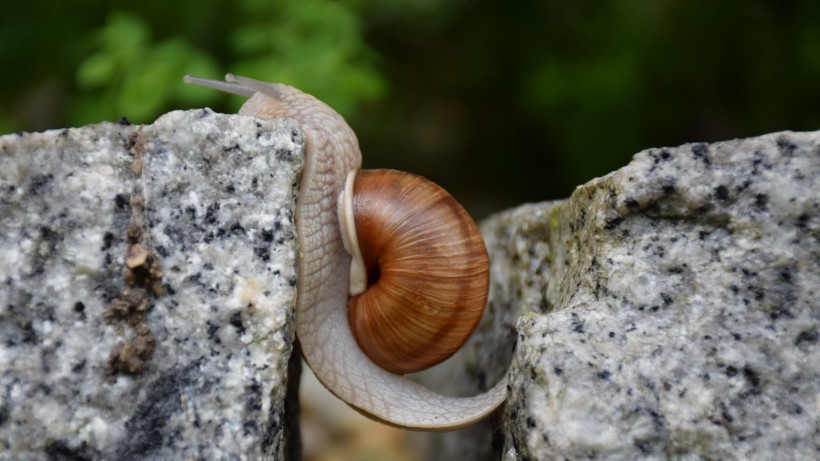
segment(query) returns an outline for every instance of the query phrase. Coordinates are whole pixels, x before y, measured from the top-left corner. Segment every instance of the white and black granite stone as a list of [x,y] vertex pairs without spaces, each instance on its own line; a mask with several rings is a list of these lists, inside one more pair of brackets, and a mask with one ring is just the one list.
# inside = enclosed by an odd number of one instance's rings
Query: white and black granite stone
[[[743,140],[644,150],[628,166],[579,187],[567,201],[527,205],[490,217],[482,226],[492,260],[489,335],[450,369],[462,373],[462,381],[448,377],[450,393],[468,393],[483,385],[480,375],[498,373],[500,352],[516,342],[510,376],[510,397],[499,419],[458,433],[426,435],[426,454],[441,459],[492,459],[519,460],[566,459],[820,459],[820,133],[783,132]],[[515,327],[517,341],[506,336]]]
[[304,136],[295,122],[285,120],[264,122],[245,117],[220,115],[207,110],[168,113],[149,126],[106,123],[80,128],[0,137],[0,394],[0,459],[283,459],[290,450],[284,411],[288,364],[294,336],[296,242],[292,211],[303,160]]
[[[510,401],[484,424],[425,440],[433,459],[815,459],[820,451],[820,132],[772,134],[753,139],[643,151],[626,167],[578,188],[567,201],[524,206],[492,217],[482,225],[493,262],[489,310],[470,346],[425,379],[452,395],[471,395],[492,385],[505,371],[511,355]],[[284,414],[294,322],[296,245],[292,215],[305,141],[294,121],[264,122],[202,110],[167,114],[151,126],[105,125],[0,138],[0,459],[282,459],[295,452]]]

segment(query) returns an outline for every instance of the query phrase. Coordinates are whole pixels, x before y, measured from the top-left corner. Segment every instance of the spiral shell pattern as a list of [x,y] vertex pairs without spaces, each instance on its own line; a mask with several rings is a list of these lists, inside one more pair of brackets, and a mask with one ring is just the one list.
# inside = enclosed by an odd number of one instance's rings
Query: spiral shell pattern
[[459,203],[441,187],[420,176],[392,170],[362,170],[357,173],[353,187],[353,207],[355,226],[367,276],[367,289],[359,295],[351,297],[348,304],[348,317],[353,335],[367,356],[384,369],[399,374],[423,370],[444,360],[456,352],[474,331],[481,318],[487,301],[489,282],[489,260],[483,239],[474,221]]

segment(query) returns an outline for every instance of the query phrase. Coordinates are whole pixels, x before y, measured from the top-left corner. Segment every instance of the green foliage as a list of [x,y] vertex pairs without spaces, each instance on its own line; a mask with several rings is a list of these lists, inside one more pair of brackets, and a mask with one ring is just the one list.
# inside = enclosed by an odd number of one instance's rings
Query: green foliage
[[0,19],[0,59],[6,72],[0,73],[0,133],[72,126],[124,117],[146,124],[167,110],[208,106],[223,112],[235,111],[243,99],[181,83],[183,74],[218,79],[227,72],[294,85],[331,104],[352,123],[365,153],[365,166],[399,168],[422,174],[444,185],[478,215],[526,201],[566,197],[576,185],[621,166],[641,148],[695,141],[714,141],[787,129],[820,129],[820,1],[712,0],[517,0],[512,2],[455,0],[211,0],[144,0],[137,2],[38,0],[6,4]]
[[360,13],[341,2],[329,0],[241,0],[235,4],[244,14],[243,26],[230,35],[230,43],[237,55],[245,57],[233,65],[233,72],[262,80],[288,83],[318,97],[344,115],[353,115],[359,103],[379,98],[384,93],[384,79],[374,68],[376,56],[363,41]]
[[171,83],[178,82],[181,75],[189,72],[204,75],[214,75],[218,73],[217,66],[212,58],[179,38],[173,38],[153,43],[148,25],[138,17],[125,13],[112,13],[101,30],[95,34],[94,39],[97,50],[79,65],[76,78],[80,88],[85,91],[85,97],[79,97],[71,107],[70,119],[77,124],[91,123],[103,119],[113,119],[126,115],[131,119],[140,122],[149,121],[165,108],[176,102],[191,105],[212,103],[216,96]]
[[[363,39],[360,6],[327,0],[254,0],[201,2],[185,0],[173,3],[151,0],[109,8],[103,0],[81,2],[73,10],[54,0],[44,0],[43,11],[23,5],[2,19],[6,34],[1,34],[0,52],[5,62],[37,62],[47,56],[58,56],[63,59],[50,61],[47,68],[24,67],[28,76],[0,76],[4,88],[13,88],[19,93],[1,92],[0,130],[43,129],[42,124],[79,125],[124,117],[138,123],[147,123],[169,109],[211,105],[223,110],[235,110],[242,101],[234,97],[228,107],[223,104],[229,98],[211,90],[181,84],[185,74],[219,79],[228,71],[263,80],[284,82],[304,89],[331,104],[345,115],[353,116],[363,103],[379,98],[385,91],[384,79],[376,67],[378,60]],[[34,116],[26,110],[54,78],[59,82],[57,94],[46,94],[46,110],[51,110],[51,116]],[[40,47],[35,44],[43,38],[35,30],[59,32]],[[12,38],[31,41],[35,46],[29,49],[13,46]],[[22,32],[14,30],[20,18],[31,25]]]

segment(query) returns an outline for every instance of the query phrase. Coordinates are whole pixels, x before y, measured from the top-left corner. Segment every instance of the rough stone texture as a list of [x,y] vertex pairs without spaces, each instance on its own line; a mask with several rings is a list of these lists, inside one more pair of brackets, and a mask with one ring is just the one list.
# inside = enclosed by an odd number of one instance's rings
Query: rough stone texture
[[[488,424],[476,433],[434,435],[428,459],[786,459],[820,459],[820,179],[820,133],[783,133],[742,140],[646,150],[636,155],[630,165],[578,188],[567,201],[528,205],[491,217],[482,226],[493,264],[490,308],[501,337],[469,353],[466,376],[474,375],[483,354],[496,354],[509,343],[505,328],[518,314],[516,347],[510,373],[511,395],[498,425]],[[481,458],[458,456],[478,451]]]
[[0,137],[0,455],[4,459],[283,459],[288,448],[284,409],[288,360],[294,335],[296,245],[292,211],[303,158],[304,137],[294,121],[261,122],[245,117],[218,115],[208,110],[169,113],[148,126],[106,123],[82,128]]

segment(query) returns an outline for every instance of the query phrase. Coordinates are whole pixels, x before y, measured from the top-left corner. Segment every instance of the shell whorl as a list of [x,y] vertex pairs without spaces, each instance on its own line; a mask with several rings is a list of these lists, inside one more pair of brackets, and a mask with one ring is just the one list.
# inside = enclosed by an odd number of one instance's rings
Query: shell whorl
[[489,414],[506,399],[507,383],[505,378],[487,392],[473,397],[459,398],[444,396],[378,366],[362,352],[352,334],[346,314],[350,284],[351,259],[345,248],[339,226],[337,203],[348,174],[359,169],[361,158],[357,138],[342,117],[322,102],[292,87],[262,82],[229,74],[223,82],[186,77],[185,81],[251,97],[240,110],[240,114],[265,119],[285,117],[299,121],[307,138],[305,161],[295,215],[299,246],[296,318],[296,331],[305,360],[318,378],[333,394],[357,409],[389,424],[420,430],[452,430],[472,424]]
[[423,370],[448,358],[460,348],[476,328],[485,309],[489,285],[489,262],[483,238],[471,217],[451,195],[434,183],[422,177],[394,170],[361,170],[356,174],[352,194],[355,227],[367,282],[365,291],[350,298],[348,305],[348,318],[354,336],[366,355],[385,370],[401,374]]

